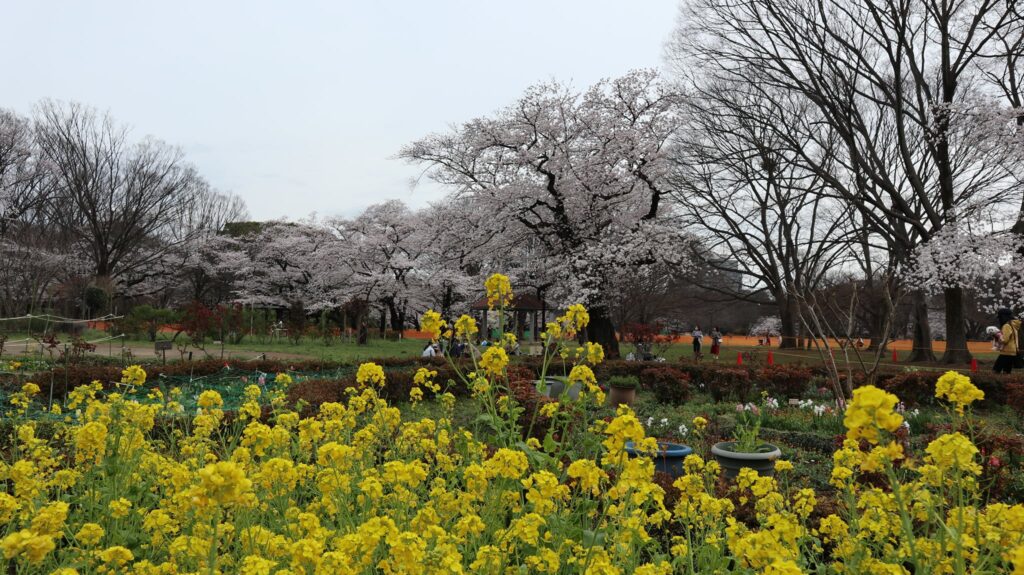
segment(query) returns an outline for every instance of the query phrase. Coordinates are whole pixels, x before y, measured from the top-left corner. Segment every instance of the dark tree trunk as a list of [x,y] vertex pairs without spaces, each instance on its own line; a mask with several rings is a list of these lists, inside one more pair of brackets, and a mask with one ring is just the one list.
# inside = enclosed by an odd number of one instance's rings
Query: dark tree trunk
[[449,284],[445,289],[442,301],[440,313],[442,318],[449,319],[451,308],[454,302],[453,288]]
[[946,350],[942,357],[942,363],[953,364],[959,364],[970,363],[972,356],[967,347],[967,337],[965,320],[964,289],[957,287],[944,290],[945,298],[946,324]]
[[781,337],[780,348],[798,348],[799,346],[797,339],[798,332],[797,327],[797,307],[798,303],[795,297],[790,295],[780,300],[779,310],[781,323]]
[[388,310],[390,315],[390,326],[392,331],[400,334],[404,326],[404,312],[399,311],[395,302],[392,298],[387,301]]
[[610,359],[618,358],[620,356],[618,343],[614,326],[607,309],[603,306],[590,309],[590,323],[586,329],[587,337],[590,342],[598,343],[602,345],[606,357]]
[[912,314],[914,326],[912,344],[913,348],[907,361],[916,362],[933,362],[937,360],[933,350],[930,326],[928,320],[928,313],[927,298],[923,291],[917,289],[912,296]]
[[869,343],[867,351],[878,351],[880,345],[883,352],[888,345],[888,341],[883,346],[883,340],[887,340],[885,331],[893,312],[892,306],[889,299],[882,290],[888,290],[888,284],[880,281],[880,285],[869,286],[871,296],[870,303],[872,309],[867,310],[867,316]]

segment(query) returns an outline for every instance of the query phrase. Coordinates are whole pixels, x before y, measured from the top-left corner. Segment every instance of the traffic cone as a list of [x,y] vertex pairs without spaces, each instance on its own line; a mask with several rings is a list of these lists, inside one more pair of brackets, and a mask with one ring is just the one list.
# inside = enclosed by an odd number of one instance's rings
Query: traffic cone
[[767,358],[767,365],[772,366],[774,365],[774,358],[773,353],[772,351],[768,351]]
[[976,373],[978,370],[978,363],[976,358],[972,358],[971,363],[971,371]]
[[895,350],[893,350],[892,353],[892,361],[895,362],[893,363],[898,362],[899,358],[898,357],[898,352]]
[[743,365],[743,363],[742,352],[738,352],[737,355],[737,365]]

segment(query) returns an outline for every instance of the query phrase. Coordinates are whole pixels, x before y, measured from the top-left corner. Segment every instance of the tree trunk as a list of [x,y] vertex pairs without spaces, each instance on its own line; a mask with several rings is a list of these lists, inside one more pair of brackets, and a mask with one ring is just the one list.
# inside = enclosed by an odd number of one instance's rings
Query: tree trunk
[[453,288],[449,284],[445,289],[442,301],[440,313],[442,318],[446,320],[450,317],[451,308],[454,302]]
[[894,311],[889,298],[884,295],[880,290],[888,290],[888,283],[883,281],[883,285],[872,286],[871,296],[872,306],[875,309],[868,310],[868,314],[869,344],[866,351],[878,351],[880,345],[884,345],[882,351],[884,352],[889,342],[882,343],[886,338],[885,330]]
[[945,288],[946,334],[946,350],[942,357],[942,363],[953,364],[961,364],[970,363],[972,356],[967,347],[967,337],[965,319],[964,291],[962,287]]
[[798,304],[793,296],[791,295],[780,301],[779,309],[781,324],[781,339],[780,348],[787,348],[791,349],[799,347],[797,340],[797,312],[796,307]]
[[928,320],[928,313],[927,298],[923,291],[918,290],[913,293],[912,316],[914,321],[913,338],[913,346],[908,361],[915,362],[933,362],[937,359],[933,351],[930,326]]
[[610,359],[618,358],[620,354],[614,326],[606,308],[602,306],[590,309],[590,322],[586,330],[588,340],[602,345],[606,357]]
[[404,314],[398,311],[395,301],[392,299],[388,299],[387,302],[388,309],[390,316],[390,326],[392,331],[400,334],[404,326]]

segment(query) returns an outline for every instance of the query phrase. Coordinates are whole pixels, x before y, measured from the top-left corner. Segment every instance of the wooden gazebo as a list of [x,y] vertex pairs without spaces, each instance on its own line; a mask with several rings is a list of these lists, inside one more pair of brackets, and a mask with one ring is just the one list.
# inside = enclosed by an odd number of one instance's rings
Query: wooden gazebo
[[[546,322],[546,318],[549,308],[544,300],[534,295],[526,293],[515,293],[510,305],[505,307],[505,312],[511,315],[511,326],[506,326],[506,331],[513,331],[520,341],[532,340],[539,341],[539,335]],[[479,319],[481,324],[481,337],[491,338],[489,319],[489,315],[496,314],[497,310],[489,310],[487,298],[485,295],[470,306],[471,313]],[[529,336],[525,337],[527,330],[529,328]]]

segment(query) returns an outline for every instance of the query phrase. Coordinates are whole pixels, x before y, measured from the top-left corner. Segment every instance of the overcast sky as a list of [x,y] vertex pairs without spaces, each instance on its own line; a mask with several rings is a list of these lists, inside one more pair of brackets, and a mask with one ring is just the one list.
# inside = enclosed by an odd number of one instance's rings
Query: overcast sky
[[495,110],[513,101],[530,84],[554,78],[582,88],[599,79],[620,74],[637,67],[661,67],[663,45],[674,24],[677,0],[572,0],[348,2],[336,1],[90,1],[10,0],[4,3],[2,33],[9,52],[0,84],[0,105],[27,114],[41,98],[78,101],[106,111],[132,127],[134,136],[152,135],[183,148],[189,158],[216,188],[242,195],[255,219],[356,214],[368,205],[393,197],[420,207],[444,192],[427,182],[410,186],[419,169],[393,158],[401,146],[428,133]]

